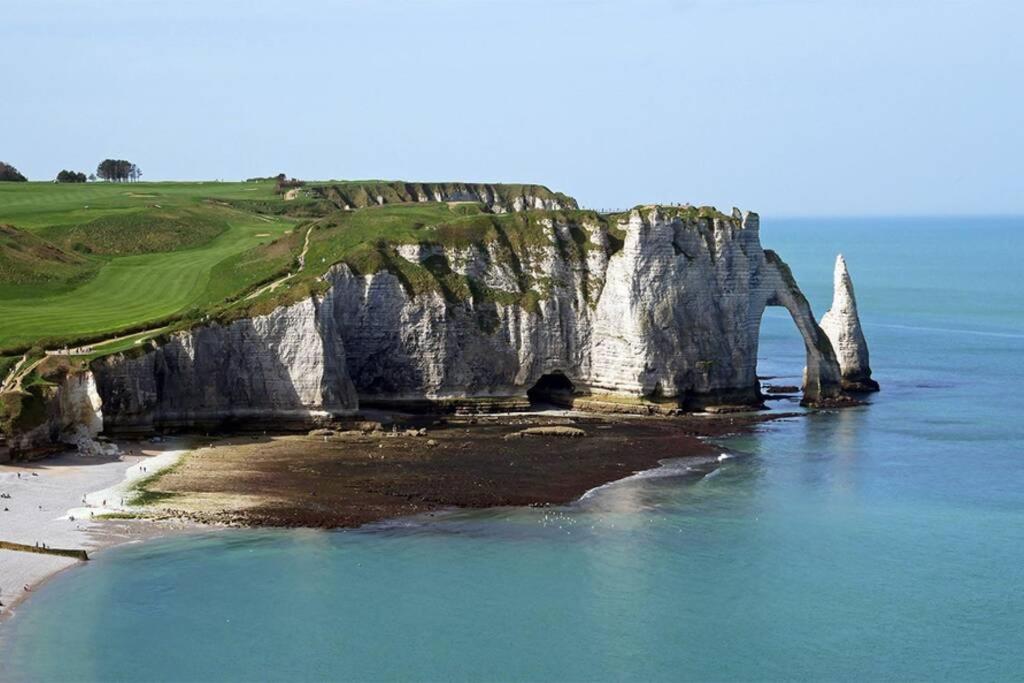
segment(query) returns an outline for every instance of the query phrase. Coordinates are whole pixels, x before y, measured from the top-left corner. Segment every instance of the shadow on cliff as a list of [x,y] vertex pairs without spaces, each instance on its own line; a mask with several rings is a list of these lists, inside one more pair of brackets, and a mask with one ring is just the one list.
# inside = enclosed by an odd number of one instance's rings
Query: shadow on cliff
[[235,429],[260,416],[308,413],[310,406],[305,404],[279,348],[258,331],[249,319],[223,327],[214,325],[193,331],[190,350],[181,337],[134,359],[94,363],[93,370],[102,403],[105,433],[143,429]]

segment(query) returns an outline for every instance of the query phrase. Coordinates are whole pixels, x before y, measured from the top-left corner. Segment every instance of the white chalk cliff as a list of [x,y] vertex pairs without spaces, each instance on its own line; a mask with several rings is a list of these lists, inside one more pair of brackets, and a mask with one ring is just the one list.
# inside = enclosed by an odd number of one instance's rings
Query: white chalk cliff
[[820,327],[785,263],[773,252],[762,250],[756,213],[697,218],[666,207],[647,207],[631,211],[615,226],[587,217],[541,220],[547,242],[518,250],[500,241],[463,247],[426,243],[394,246],[395,256],[471,277],[481,288],[511,295],[454,299],[441,290],[412,293],[398,275],[386,270],[359,276],[342,264],[327,271],[327,292],[251,319],[193,329],[141,354],[105,357],[92,364],[107,429],[144,429],[255,420],[280,423],[355,412],[365,402],[390,404],[522,397],[545,376],[564,377],[578,395],[641,398],[690,410],[721,403],[757,405],[761,402],[756,366],[760,319],[766,306],[785,306],[804,339],[807,360],[805,402],[824,403],[842,397],[842,376],[860,377],[867,368],[867,357],[847,273],[832,316],[842,330],[833,339]]
[[[701,409],[716,404],[760,406],[762,399],[756,369],[761,318],[766,306],[785,306],[803,338],[806,354],[804,402],[815,406],[843,403],[848,391],[876,390],[849,274],[841,255],[836,263],[834,303],[819,325],[787,266],[776,253],[761,248],[758,215],[651,205],[613,216],[550,207],[572,205],[572,199],[531,185],[496,189],[481,185],[453,185],[442,188],[447,201],[480,201],[497,214],[543,206],[521,221],[522,213],[491,221],[492,232],[458,234],[424,231],[419,243],[379,243],[381,267],[375,272],[358,273],[342,262],[327,269],[316,293],[260,315],[196,326],[131,351],[102,357],[54,382],[45,399],[45,418],[7,437],[11,455],[73,443],[88,451],[97,433],[248,426],[284,429],[350,415],[367,405],[480,409],[524,406],[529,397],[658,412]],[[431,200],[426,185],[386,183],[373,187],[383,203]],[[318,202],[377,202],[365,192],[344,187],[329,190]]]
[[173,425],[214,426],[232,422],[261,421],[280,424],[302,424],[320,417],[354,412],[357,400],[351,383],[346,379],[344,348],[331,342],[336,338],[334,320],[320,320],[318,301],[307,299],[264,316],[243,319],[224,326],[210,325],[174,335],[167,343],[140,355],[116,355],[94,361],[92,367],[103,402],[105,428],[142,429]]
[[821,319],[820,325],[828,337],[836,354],[840,367],[843,388],[848,391],[878,391],[878,384],[871,377],[868,349],[862,330],[852,283],[844,257],[841,254],[837,256],[834,273],[834,290],[832,306]]
[[6,447],[11,452],[28,451],[41,446],[51,446],[60,447],[75,446],[83,453],[102,452],[102,447],[93,440],[104,428],[101,399],[92,372],[76,372],[67,374],[52,386],[47,388],[49,399],[45,405],[45,416],[34,428],[8,435]]

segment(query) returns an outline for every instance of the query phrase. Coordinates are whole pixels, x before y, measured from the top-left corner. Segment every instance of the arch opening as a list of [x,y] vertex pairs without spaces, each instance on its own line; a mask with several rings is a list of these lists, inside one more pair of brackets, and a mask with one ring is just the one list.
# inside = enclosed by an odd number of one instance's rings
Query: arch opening
[[768,306],[762,314],[759,327],[756,363],[757,387],[763,401],[770,401],[769,406],[778,402],[795,402],[801,400],[804,380],[803,375],[807,360],[807,352],[804,338],[788,311],[783,306]]
[[[770,375],[764,371],[763,358],[768,355],[765,351],[765,321],[768,320],[768,337],[769,349],[773,340],[789,337],[784,346],[776,346],[770,352],[773,363],[797,353],[802,346],[804,359],[801,375],[793,376],[790,367],[802,367],[796,363],[788,363],[781,375],[788,378],[783,393],[794,393],[793,386],[803,393],[802,405],[817,405],[841,396],[839,366],[830,342],[815,320],[806,299],[797,290],[786,296],[774,296],[768,300],[762,312],[758,341],[757,376]],[[789,315],[765,315],[767,309],[781,306]],[[786,317],[793,325],[784,323]],[[794,338],[792,327],[797,334]]]
[[561,407],[572,407],[575,386],[564,373],[558,371],[542,375],[538,380],[526,393],[532,406],[540,406],[547,405]]
[[[806,356],[802,380],[803,405],[817,405],[842,397],[839,364],[830,341],[815,319],[809,303],[797,285],[788,266],[772,251],[766,249],[764,253],[768,265],[775,278],[774,290],[767,298],[764,305],[769,307],[780,306],[785,308],[803,340]],[[762,323],[764,311],[763,306],[760,312]],[[758,356],[762,354],[758,344]]]

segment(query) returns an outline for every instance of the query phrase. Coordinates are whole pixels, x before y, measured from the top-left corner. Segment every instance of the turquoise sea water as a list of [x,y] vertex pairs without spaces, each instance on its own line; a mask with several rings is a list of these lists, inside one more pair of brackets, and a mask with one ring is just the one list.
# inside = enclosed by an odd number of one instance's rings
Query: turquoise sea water
[[[781,220],[763,219],[762,242],[788,260],[819,316],[829,305],[834,252],[844,251],[853,275],[876,376],[884,388],[867,406],[776,423],[723,445],[736,456],[704,476],[677,465],[601,489],[570,507],[461,513],[348,532],[268,531],[209,533],[114,549],[48,583],[0,631],[0,680],[229,680],[383,679],[450,680],[933,680],[1019,680],[1024,678],[1024,268],[1024,218]],[[796,379],[803,362],[801,342],[785,314],[769,311],[763,325],[760,373]]]

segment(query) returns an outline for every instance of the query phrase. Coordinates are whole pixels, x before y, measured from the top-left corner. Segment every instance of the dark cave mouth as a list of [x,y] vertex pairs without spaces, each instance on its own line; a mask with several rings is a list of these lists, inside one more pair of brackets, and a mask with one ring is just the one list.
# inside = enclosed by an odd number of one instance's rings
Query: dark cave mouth
[[527,397],[532,405],[541,405],[545,404],[566,407],[571,406],[575,388],[572,382],[562,372],[554,372],[540,376],[538,380],[527,392]]

